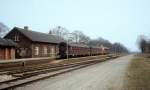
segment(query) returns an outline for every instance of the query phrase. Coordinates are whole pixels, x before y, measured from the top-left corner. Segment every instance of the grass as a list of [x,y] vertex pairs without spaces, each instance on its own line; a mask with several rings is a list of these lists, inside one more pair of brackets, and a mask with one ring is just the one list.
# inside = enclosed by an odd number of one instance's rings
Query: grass
[[126,80],[125,84],[126,83],[123,90],[150,90],[150,58],[147,57],[147,55],[138,55],[136,56],[135,56],[131,62],[131,64],[130,64],[127,72],[126,73]]

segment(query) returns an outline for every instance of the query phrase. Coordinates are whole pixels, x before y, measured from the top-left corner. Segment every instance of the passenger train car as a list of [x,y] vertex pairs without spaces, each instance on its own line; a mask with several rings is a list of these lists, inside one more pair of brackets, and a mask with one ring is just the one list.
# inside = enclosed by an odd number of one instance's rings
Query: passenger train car
[[65,42],[61,42],[59,45],[59,58],[66,58],[68,54],[68,57],[75,57],[86,56],[101,55],[108,54],[109,52],[109,48],[103,46],[99,47],[95,47],[81,44],[68,44],[68,46]]

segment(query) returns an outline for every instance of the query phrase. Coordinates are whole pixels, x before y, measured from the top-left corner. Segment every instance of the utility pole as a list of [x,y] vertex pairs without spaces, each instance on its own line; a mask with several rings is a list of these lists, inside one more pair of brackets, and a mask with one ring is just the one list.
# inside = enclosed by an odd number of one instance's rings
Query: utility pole
[[67,61],[68,59],[69,61],[69,57],[68,53],[69,55],[69,50],[68,45],[69,47],[68,43],[69,45],[69,39],[68,38],[69,38],[67,34]]
[[73,34],[71,33],[67,33],[67,60],[69,60],[69,39],[70,37],[68,36]]

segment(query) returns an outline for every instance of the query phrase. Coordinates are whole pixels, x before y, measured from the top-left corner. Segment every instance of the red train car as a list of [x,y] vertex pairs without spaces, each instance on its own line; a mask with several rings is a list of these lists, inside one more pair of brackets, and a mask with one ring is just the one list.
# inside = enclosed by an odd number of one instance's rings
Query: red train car
[[102,55],[109,54],[109,48],[102,46],[100,48],[100,54]]
[[66,58],[68,56],[69,57],[73,57],[86,56],[101,55],[108,54],[109,50],[108,52],[109,49],[108,48],[103,46],[104,47],[100,46],[102,47],[89,46],[84,44],[80,44],[72,43],[67,45],[67,44],[63,42],[59,44],[59,54],[60,58]]
[[81,56],[86,56],[90,55],[90,50],[89,46],[81,44],[69,44],[68,48],[68,52],[69,56],[74,56],[72,57],[76,56],[74,57]]

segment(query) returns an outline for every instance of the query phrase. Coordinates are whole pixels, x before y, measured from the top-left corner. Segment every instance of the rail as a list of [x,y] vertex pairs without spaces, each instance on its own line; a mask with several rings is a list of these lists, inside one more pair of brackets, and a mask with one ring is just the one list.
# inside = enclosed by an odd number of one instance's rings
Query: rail
[[[48,66],[47,68],[39,69],[39,70],[37,69],[29,71],[27,70],[23,72],[12,73],[10,74],[16,76],[16,78],[0,82],[0,90],[4,90],[12,88],[25,84],[35,81],[39,80],[43,78],[50,77],[61,74],[62,73],[64,73],[70,71],[75,70],[79,68],[84,67],[98,63],[109,59],[119,57],[117,56],[110,55],[108,56],[104,56],[103,58],[91,59],[89,57],[89,60],[81,61],[83,60],[76,62],[64,63],[52,66]],[[36,76],[40,75],[42,74],[46,74],[46,75],[39,78]],[[47,73],[54,73],[53,74],[48,75],[45,73]],[[33,77],[37,77],[36,79],[30,79]],[[58,72],[56,73],[53,72]],[[8,83],[10,84],[7,84]]]

